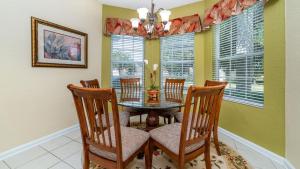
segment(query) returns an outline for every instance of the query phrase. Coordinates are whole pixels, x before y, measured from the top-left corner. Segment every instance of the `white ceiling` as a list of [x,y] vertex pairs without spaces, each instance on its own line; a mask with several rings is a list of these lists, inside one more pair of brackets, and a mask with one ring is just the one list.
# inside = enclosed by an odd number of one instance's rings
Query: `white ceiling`
[[[136,9],[141,7],[145,7],[150,8],[151,6],[151,0],[98,0],[104,4],[120,7],[132,9]],[[156,9],[159,8],[171,9],[172,8],[188,4],[200,1],[203,1],[201,0],[154,0],[155,6],[156,4]]]

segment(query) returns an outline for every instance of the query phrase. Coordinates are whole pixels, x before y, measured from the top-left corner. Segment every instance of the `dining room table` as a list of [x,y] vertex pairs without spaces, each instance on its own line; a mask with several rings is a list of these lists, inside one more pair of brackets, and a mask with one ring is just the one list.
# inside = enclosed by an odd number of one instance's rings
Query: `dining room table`
[[147,91],[140,91],[142,92],[134,93],[135,94],[129,93],[119,93],[118,96],[118,105],[125,108],[129,108],[132,111],[143,112],[143,114],[147,114],[146,125],[145,131],[149,131],[158,127],[159,127],[159,118],[160,114],[167,113],[173,114],[172,113],[180,111],[181,108],[184,107],[183,95],[175,95],[171,93],[165,93],[164,91],[160,91],[157,97],[150,96]]

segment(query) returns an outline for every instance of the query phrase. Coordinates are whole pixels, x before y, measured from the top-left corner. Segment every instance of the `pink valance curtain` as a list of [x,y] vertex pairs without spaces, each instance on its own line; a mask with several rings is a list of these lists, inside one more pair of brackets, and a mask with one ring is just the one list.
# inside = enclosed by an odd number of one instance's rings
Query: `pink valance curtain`
[[[234,15],[238,15],[239,14],[244,10],[250,7],[260,0],[221,0],[215,4],[210,8],[208,8],[205,12],[204,20],[203,25],[204,28],[209,28],[211,25],[218,24],[224,21]],[[268,0],[264,0],[265,4]]]
[[143,36],[147,36],[147,32],[146,31],[142,25],[139,26],[137,31],[134,31],[131,24],[130,20],[115,18],[107,18],[106,21],[104,33],[104,35],[109,36],[114,35],[112,34],[119,35],[130,35]]
[[148,36],[146,31],[144,27],[140,24],[137,30],[138,31],[133,30],[133,29],[129,20],[116,18],[107,18],[106,21],[104,34],[107,36],[110,36],[114,34],[117,35],[125,35],[138,36],[142,36],[149,39],[156,39],[160,37],[173,35],[186,33],[197,32],[201,32],[202,30],[201,20],[199,15],[195,13],[195,15],[178,18],[172,20],[169,22],[172,22],[170,29],[167,33],[163,31],[163,27],[161,23],[155,25],[155,33],[150,37]]

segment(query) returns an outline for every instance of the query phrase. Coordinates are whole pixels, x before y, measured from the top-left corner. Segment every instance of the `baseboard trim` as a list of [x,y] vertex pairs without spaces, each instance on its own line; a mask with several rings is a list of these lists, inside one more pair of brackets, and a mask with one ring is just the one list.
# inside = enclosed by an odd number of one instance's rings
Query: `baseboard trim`
[[219,133],[224,135],[245,146],[260,154],[265,157],[273,161],[275,161],[283,166],[288,169],[295,169],[295,167],[285,158],[268,150],[267,149],[256,144],[237,135],[231,132],[219,127]]
[[36,146],[40,145],[58,137],[59,137],[73,131],[79,129],[79,125],[77,124],[72,126],[56,132],[51,134],[47,136],[45,136],[27,143],[16,147],[7,151],[3,152],[0,153],[0,161],[6,159],[19,153],[23,152]]

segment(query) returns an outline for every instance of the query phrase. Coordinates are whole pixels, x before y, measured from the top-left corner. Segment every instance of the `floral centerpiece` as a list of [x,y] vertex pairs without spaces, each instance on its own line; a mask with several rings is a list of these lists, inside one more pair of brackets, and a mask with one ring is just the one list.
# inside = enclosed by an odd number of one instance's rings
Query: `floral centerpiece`
[[[150,70],[150,86],[148,90],[147,89],[148,96],[154,100],[157,99],[160,92],[159,90],[159,86],[157,85],[156,84],[157,68],[158,70],[159,65],[157,64],[153,64],[153,68],[154,69]],[[145,65],[148,65],[148,60],[144,60]]]

